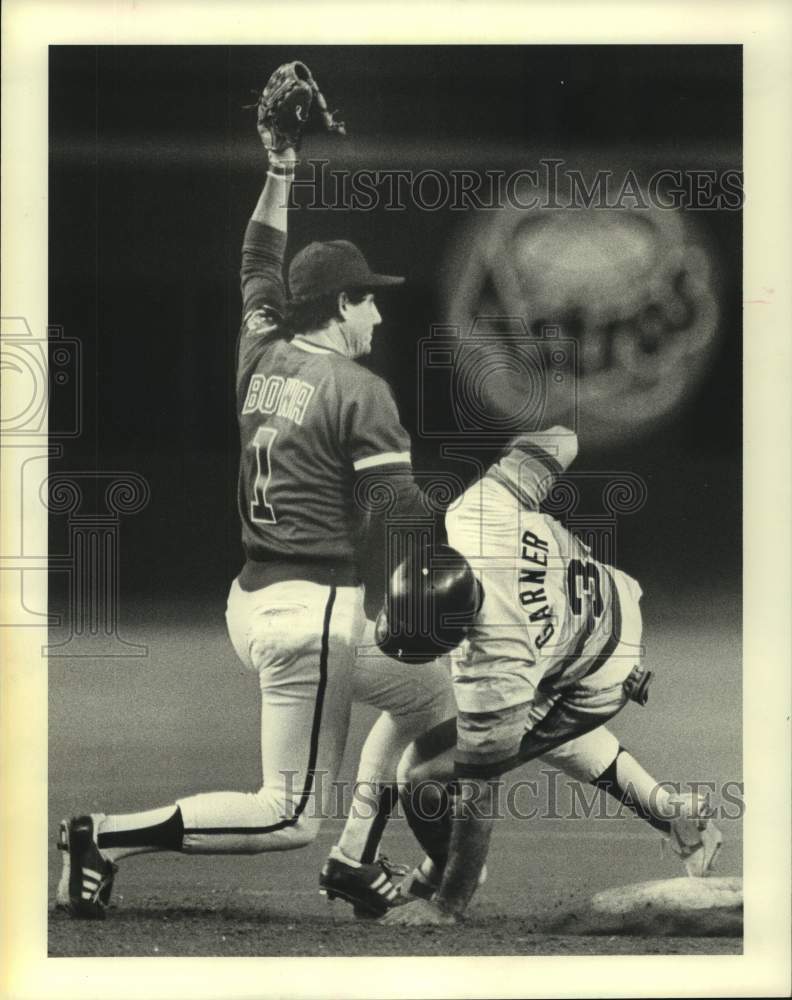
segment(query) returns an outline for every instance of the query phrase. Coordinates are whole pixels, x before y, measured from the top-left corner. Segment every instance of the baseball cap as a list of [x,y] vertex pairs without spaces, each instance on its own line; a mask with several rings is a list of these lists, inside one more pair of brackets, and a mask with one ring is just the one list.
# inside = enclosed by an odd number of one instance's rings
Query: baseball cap
[[347,289],[358,288],[376,288],[404,284],[404,277],[376,273],[371,270],[363,254],[357,246],[345,239],[326,242],[312,242],[296,254],[290,264],[288,277],[291,300],[298,303]]

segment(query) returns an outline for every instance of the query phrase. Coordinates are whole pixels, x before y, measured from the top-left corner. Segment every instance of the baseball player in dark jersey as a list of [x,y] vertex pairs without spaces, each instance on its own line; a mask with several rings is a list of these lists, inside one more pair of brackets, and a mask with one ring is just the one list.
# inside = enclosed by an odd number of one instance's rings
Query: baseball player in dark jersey
[[[103,918],[118,861],[130,855],[165,850],[193,853],[253,853],[297,848],[312,841],[334,798],[332,785],[341,764],[353,699],[375,705],[383,710],[362,751],[358,780],[379,784],[395,780],[398,758],[412,739],[454,712],[444,665],[406,667],[379,654],[365,612],[360,557],[368,542],[355,515],[355,480],[381,471],[400,517],[426,511],[411,471],[410,444],[388,385],[355,361],[369,352],[375,327],[382,321],[374,296],[379,289],[403,283],[402,278],[374,272],[357,246],[343,240],[311,244],[295,255],[289,268],[289,297],[283,279],[288,197],[297,159],[293,148],[274,149],[268,142],[269,174],[244,236],[241,273],[243,316],[238,346],[236,381],[241,450],[238,495],[245,563],[230,589],[226,617],[230,639],[240,659],[258,678],[261,695],[262,787],[255,793],[224,791],[188,796],[160,809],[126,815],[93,814],[62,821],[59,839],[65,862],[57,899],[74,917]],[[397,896],[387,869],[372,856],[379,816],[374,809],[353,816],[325,866],[320,882],[327,893],[357,903],[364,914],[379,915]]]

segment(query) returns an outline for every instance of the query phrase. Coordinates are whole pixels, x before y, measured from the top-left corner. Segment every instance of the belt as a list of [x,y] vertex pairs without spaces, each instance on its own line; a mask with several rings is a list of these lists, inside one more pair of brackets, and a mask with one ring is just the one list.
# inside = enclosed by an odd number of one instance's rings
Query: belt
[[353,563],[328,560],[300,561],[292,560],[262,561],[247,559],[237,579],[242,590],[248,592],[254,591],[273,584],[290,580],[302,580],[326,586],[354,587],[359,585],[360,581],[357,565]]

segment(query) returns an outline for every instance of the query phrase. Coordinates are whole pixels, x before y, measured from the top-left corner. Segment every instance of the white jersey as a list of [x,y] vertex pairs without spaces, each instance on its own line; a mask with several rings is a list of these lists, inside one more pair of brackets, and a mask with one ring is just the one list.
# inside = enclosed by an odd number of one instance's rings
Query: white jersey
[[630,634],[640,635],[639,584],[626,575],[593,559],[590,550],[555,519],[540,512],[539,506],[557,476],[577,455],[577,435],[558,426],[545,433],[521,437],[513,448],[461,497],[445,516],[449,543],[465,555],[482,584],[485,596],[482,608],[465,644],[452,662],[456,700],[461,712],[488,712],[525,702],[542,682],[542,691],[563,689],[602,668],[615,651],[627,623]]

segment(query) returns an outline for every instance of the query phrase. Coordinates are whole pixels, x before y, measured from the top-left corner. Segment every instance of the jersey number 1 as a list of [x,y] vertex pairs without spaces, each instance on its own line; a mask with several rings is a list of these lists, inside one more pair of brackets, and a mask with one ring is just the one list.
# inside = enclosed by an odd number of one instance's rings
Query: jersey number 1
[[271,476],[271,467],[270,458],[272,445],[277,434],[277,429],[259,427],[253,440],[252,445],[255,450],[256,460],[256,475],[253,487],[253,499],[250,506],[250,512],[251,520],[258,523],[277,523],[275,513],[271,505],[267,502],[266,495]]

